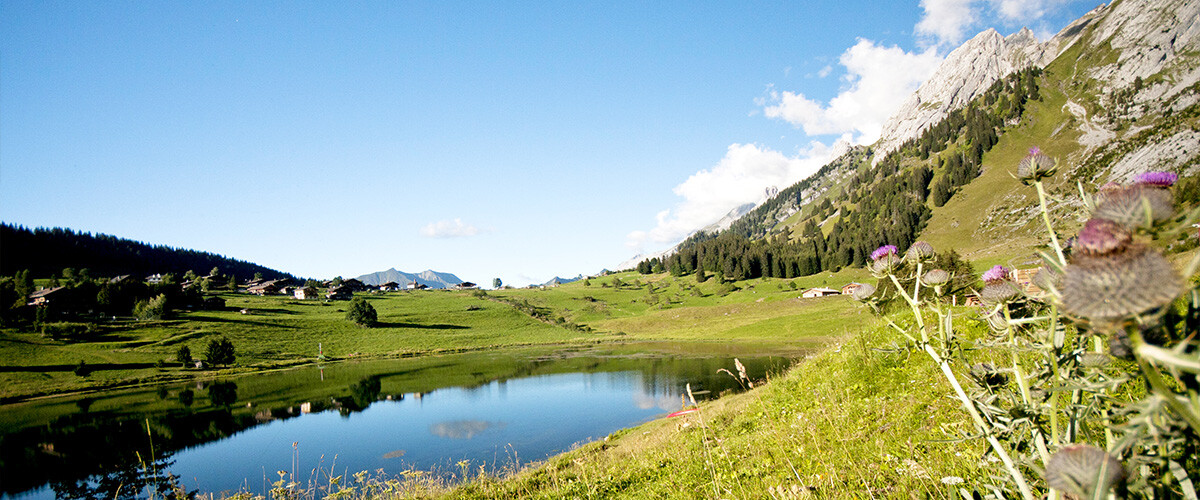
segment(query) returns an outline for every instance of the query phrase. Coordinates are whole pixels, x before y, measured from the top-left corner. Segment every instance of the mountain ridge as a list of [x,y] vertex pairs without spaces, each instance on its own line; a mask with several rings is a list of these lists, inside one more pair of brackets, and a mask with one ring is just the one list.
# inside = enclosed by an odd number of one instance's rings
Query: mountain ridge
[[464,282],[454,274],[434,271],[430,269],[417,273],[410,273],[399,271],[393,267],[388,270],[361,275],[356,278],[368,285],[377,286],[394,281],[403,288],[414,282],[433,288],[445,289]]

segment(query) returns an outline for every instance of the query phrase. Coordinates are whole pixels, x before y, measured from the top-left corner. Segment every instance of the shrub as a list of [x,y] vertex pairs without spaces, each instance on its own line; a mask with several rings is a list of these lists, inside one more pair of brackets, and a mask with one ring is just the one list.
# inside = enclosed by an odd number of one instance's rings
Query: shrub
[[177,350],[175,360],[180,363],[184,367],[188,367],[193,361],[192,355],[189,346],[183,345]]
[[346,315],[347,319],[360,326],[367,327],[374,327],[377,323],[377,313],[373,307],[362,297],[355,297],[352,301]]
[[160,320],[166,318],[168,314],[167,296],[163,293],[147,301],[143,300],[136,303],[134,310],[134,315],[140,320],[146,321],[149,320]]
[[207,363],[214,366],[229,365],[233,364],[236,358],[235,349],[231,341],[224,336],[219,339],[214,339],[210,340],[207,346],[205,359]]

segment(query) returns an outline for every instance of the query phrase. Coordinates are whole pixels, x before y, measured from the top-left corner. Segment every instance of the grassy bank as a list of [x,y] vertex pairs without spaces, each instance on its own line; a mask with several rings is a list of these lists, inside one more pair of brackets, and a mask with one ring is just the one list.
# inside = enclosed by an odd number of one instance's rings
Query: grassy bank
[[[523,346],[671,340],[700,341],[810,342],[841,333],[838,324],[861,313],[846,298],[798,299],[805,287],[836,286],[863,278],[861,269],[794,279],[752,280],[725,284],[710,280],[700,284],[692,277],[624,273],[546,289],[503,290],[482,294],[452,291],[399,292],[364,295],[378,313],[380,324],[375,328],[360,328],[345,318],[347,302],[302,301],[283,296],[261,297],[245,294],[221,294],[227,305],[226,310],[183,312],[168,320],[140,322],[130,319],[100,322],[93,332],[55,339],[36,332],[12,328],[0,332],[0,401],[13,401],[40,395],[174,381],[187,378],[222,376],[292,367],[317,361],[319,345],[329,360],[381,358]],[[208,341],[223,337],[230,339],[238,352],[236,365],[215,370],[186,369],[174,362],[177,349],[187,345],[195,358],[202,358]],[[81,361],[87,371],[75,373]]]

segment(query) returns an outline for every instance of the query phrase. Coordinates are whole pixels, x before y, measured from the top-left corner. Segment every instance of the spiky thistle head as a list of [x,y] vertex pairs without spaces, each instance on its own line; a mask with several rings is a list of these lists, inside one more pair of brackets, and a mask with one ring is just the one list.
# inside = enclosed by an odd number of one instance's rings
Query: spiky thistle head
[[1174,215],[1174,199],[1169,190],[1147,184],[1135,184],[1101,192],[1095,209],[1092,214],[1093,218],[1107,219],[1129,228],[1147,227],[1148,223],[1152,224],[1166,221]]
[[1168,261],[1158,253],[1142,245],[1132,243],[1122,250],[1100,255],[1079,254],[1065,270],[1060,291],[1064,310],[1070,314],[1100,323],[1112,323],[1168,305],[1177,297],[1182,288],[1181,279]]
[[1073,247],[1083,254],[1095,256],[1103,255],[1122,250],[1131,243],[1132,237],[1131,232],[1122,225],[1107,219],[1094,218],[1087,221],[1079,233]]
[[1029,154],[1020,161],[1017,170],[1017,177],[1025,184],[1029,184],[1051,176],[1056,172],[1058,165],[1058,161],[1041,152],[1039,148],[1035,146],[1029,150]]
[[861,284],[860,286],[854,289],[851,293],[852,298],[859,301],[864,301],[871,297],[876,292],[876,287],[869,284]]
[[924,274],[921,278],[922,283],[928,286],[936,286],[941,285],[949,281],[950,275],[947,271],[939,269],[932,269]]
[[917,241],[910,246],[905,255],[905,259],[911,262],[922,262],[927,261],[933,257],[935,253],[933,248],[929,243],[922,241]]
[[1128,475],[1120,461],[1103,450],[1089,444],[1073,444],[1063,448],[1051,456],[1046,469],[1046,480],[1048,485],[1053,488],[1081,498],[1107,497],[1107,492],[1114,487],[1122,488]]

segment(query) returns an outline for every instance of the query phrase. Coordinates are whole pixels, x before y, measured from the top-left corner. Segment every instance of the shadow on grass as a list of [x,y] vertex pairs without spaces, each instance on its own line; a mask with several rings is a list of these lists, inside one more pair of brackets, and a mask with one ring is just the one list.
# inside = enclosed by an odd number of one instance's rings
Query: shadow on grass
[[299,327],[281,324],[264,322],[238,318],[227,318],[208,316],[191,316],[189,320],[200,322],[207,322],[228,323],[254,325],[263,327],[289,329],[296,329]]
[[[0,372],[43,372],[72,371],[79,365],[75,364],[60,364],[56,365],[0,366]],[[122,370],[156,368],[156,363],[88,363],[86,366],[89,372],[104,370]]]
[[399,328],[422,329],[448,330],[469,329],[470,327],[461,325],[443,324],[424,324],[400,322],[385,322],[381,321],[376,324],[376,328]]

